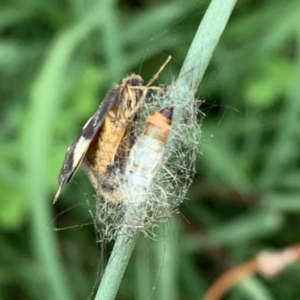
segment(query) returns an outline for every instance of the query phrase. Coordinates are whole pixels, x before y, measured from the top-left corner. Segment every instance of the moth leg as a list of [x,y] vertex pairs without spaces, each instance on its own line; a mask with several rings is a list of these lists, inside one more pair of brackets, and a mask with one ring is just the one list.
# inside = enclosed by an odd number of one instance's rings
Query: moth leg
[[[149,88],[143,87],[136,87],[130,86],[128,91],[128,95],[131,100],[131,108],[129,112],[129,118],[134,117],[137,113],[140,108],[145,104],[145,100],[148,89]],[[140,92],[142,92],[142,93],[138,98],[140,99],[137,99],[137,93],[136,89],[137,90]]]

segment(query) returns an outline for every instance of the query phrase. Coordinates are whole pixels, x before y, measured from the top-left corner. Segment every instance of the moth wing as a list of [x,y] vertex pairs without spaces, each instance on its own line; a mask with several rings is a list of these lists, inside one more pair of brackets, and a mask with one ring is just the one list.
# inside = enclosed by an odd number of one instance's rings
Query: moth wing
[[84,157],[92,141],[96,134],[99,130],[103,123],[106,116],[114,104],[117,100],[119,95],[122,91],[125,85],[119,84],[108,94],[93,116],[87,121],[78,137],[68,149],[59,175],[59,187],[53,201],[55,203],[60,194],[61,190],[67,183],[71,181],[77,170],[81,164]]

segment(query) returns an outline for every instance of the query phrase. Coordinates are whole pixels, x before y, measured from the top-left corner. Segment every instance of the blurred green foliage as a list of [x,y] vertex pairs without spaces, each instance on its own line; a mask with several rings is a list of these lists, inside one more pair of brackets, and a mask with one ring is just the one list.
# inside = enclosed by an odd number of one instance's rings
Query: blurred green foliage
[[[55,207],[50,204],[57,187],[57,177],[65,151],[86,121],[115,82],[134,71],[149,80],[170,53],[174,58],[158,81],[167,85],[176,76],[209,1],[184,0],[154,1],[94,1],[64,1],[10,0],[0,4],[0,87],[1,109],[0,186],[2,196],[0,200],[0,299],[91,299],[100,273],[100,266],[105,257],[101,257],[90,211],[93,211],[93,193],[85,177],[80,173],[64,192]],[[117,299],[199,299],[217,277],[231,267],[251,258],[266,248],[281,248],[298,242],[300,230],[300,157],[298,149],[300,132],[300,31],[299,26],[300,2],[296,0],[285,1],[257,0],[238,2],[197,96],[205,101],[201,109],[206,116],[203,122],[201,141],[203,155],[199,156],[197,176],[186,201],[181,207],[182,214],[160,228],[154,241],[141,238]],[[256,277],[240,285],[229,294],[228,299],[299,299],[300,266],[296,264],[282,275],[270,282]]]

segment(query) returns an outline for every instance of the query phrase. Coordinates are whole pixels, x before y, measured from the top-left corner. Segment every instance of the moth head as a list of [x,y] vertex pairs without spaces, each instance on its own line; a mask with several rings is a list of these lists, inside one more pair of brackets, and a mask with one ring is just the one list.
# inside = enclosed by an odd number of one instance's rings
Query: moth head
[[139,86],[144,86],[144,81],[141,76],[134,74],[131,75],[129,80],[131,81],[128,83],[132,86],[138,87]]

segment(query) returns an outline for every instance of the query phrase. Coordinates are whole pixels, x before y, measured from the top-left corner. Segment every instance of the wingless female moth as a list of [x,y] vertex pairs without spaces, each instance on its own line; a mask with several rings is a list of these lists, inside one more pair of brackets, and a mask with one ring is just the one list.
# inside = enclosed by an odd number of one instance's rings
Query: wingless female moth
[[104,201],[96,201],[96,223],[100,224],[98,231],[100,240],[109,240],[114,239],[116,235],[123,234],[131,236],[140,231],[145,231],[157,222],[156,218],[160,215],[164,215],[165,209],[170,206],[165,202],[164,197],[158,199],[156,193],[159,189],[160,196],[162,189],[160,185],[162,181],[157,181],[157,176],[161,170],[164,162],[164,154],[171,127],[174,105],[170,105],[148,117],[145,123],[143,131],[139,136],[130,150],[129,156],[121,173],[114,173],[109,178],[111,183],[115,184],[115,189],[111,190],[105,189],[99,194]]
[[133,143],[132,136],[132,132],[134,128],[133,122],[139,109],[143,105],[148,89],[160,89],[158,88],[149,86],[154,82],[170,60],[170,55],[162,66],[145,86],[141,76],[133,74],[121,80],[107,95],[92,117],[87,121],[78,137],[68,149],[59,176],[59,187],[52,203],[56,202],[63,187],[70,182],[81,163],[95,189],[98,190],[99,181],[99,177],[106,174],[111,166],[115,164],[116,156],[123,157],[123,164],[128,157],[130,149]]
[[[141,202],[143,198],[149,190],[152,183],[162,163],[164,154],[165,146],[170,131],[174,107],[171,105],[155,113],[147,118],[143,133],[137,140],[130,152],[130,156],[126,165],[125,174],[126,189],[124,203],[132,203]],[[148,156],[145,158],[145,153]]]

